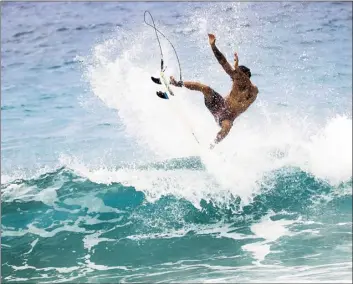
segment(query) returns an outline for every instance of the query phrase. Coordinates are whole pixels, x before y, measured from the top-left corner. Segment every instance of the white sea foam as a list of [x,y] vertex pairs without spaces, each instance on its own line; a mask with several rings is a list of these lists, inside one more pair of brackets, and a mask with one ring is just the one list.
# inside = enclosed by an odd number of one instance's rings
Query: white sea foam
[[287,229],[287,226],[292,224],[296,221],[292,220],[282,220],[272,221],[269,217],[273,214],[270,214],[264,217],[263,217],[261,221],[251,226],[251,230],[255,235],[256,237],[264,239],[264,241],[247,244],[243,246],[243,250],[251,252],[257,261],[263,261],[270,252],[274,253],[274,251],[271,251],[271,244],[281,237],[285,236],[289,236],[293,234]]
[[[154,35],[148,28],[142,31],[131,33],[121,30],[117,31],[117,37],[99,44],[93,50],[91,56],[84,60],[85,76],[95,96],[101,99],[108,107],[118,110],[119,120],[125,125],[125,134],[135,139],[142,148],[152,153],[155,158],[165,160],[176,157],[199,156],[206,167],[206,172],[183,170],[164,171],[148,170],[112,170],[104,167],[94,170],[85,165],[85,176],[94,181],[106,183],[119,182],[133,186],[145,192],[151,200],[169,194],[185,198],[197,205],[202,198],[222,196],[227,192],[241,197],[244,203],[248,203],[259,189],[262,177],[270,172],[285,167],[298,167],[307,172],[334,185],[351,179],[352,165],[352,118],[342,115],[326,118],[318,123],[316,119],[298,116],[296,110],[288,109],[284,112],[269,105],[260,93],[259,98],[252,107],[235,121],[233,129],[226,139],[211,152],[208,148],[218,130],[217,126],[203,104],[201,94],[183,88],[175,90],[176,96],[167,101],[159,99],[154,93],[162,87],[151,83],[150,75],[158,76],[158,65],[155,58],[147,57],[144,47],[154,41]],[[178,74],[173,51],[169,45],[162,41],[165,60],[168,64],[167,75]],[[206,22],[197,17],[191,24],[205,31],[216,27],[207,13]],[[202,144],[197,144],[192,135],[193,131]],[[247,36],[240,31],[241,39],[245,40]],[[205,51],[200,48],[201,58]],[[159,51],[152,48],[151,53]],[[219,87],[223,88],[221,79]],[[225,36],[224,41],[230,40]],[[130,39],[124,42],[125,37]]]
[[[109,184],[116,183],[132,186],[146,194],[147,200],[152,202],[167,194],[189,200],[200,209],[200,199],[222,203],[233,202],[231,195],[239,195],[244,203],[249,202],[259,189],[262,177],[269,172],[286,167],[297,167],[335,186],[352,178],[352,120],[350,116],[340,115],[318,119],[298,116],[295,109],[286,108],[285,113],[268,102],[269,95],[276,97],[284,94],[267,94],[260,89],[259,98],[251,108],[237,120],[230,135],[211,152],[207,148],[219,129],[205,108],[200,94],[183,89],[176,89],[177,96],[169,101],[159,100],[154,93],[161,87],[151,84],[150,75],[158,76],[158,59],[150,57],[150,53],[158,54],[157,46],[153,47],[154,33],[150,30],[127,32],[119,28],[117,37],[99,44],[93,49],[91,57],[83,59],[86,77],[93,93],[108,107],[118,110],[118,118],[125,128],[125,134],[133,138],[143,150],[148,151],[158,160],[166,160],[176,157],[199,156],[206,167],[206,171],[185,168],[168,170],[126,168],[114,169],[103,165],[99,168],[67,156],[61,157],[60,162],[82,177],[97,183]],[[187,270],[206,268],[213,271],[209,273],[198,273],[200,280],[193,277],[192,282],[231,282],[248,279],[240,274],[246,272],[256,281],[289,282],[315,282],[327,279],[330,283],[351,277],[351,261],[320,266],[301,266],[293,267],[262,265],[261,261],[270,253],[276,253],[270,247],[282,237],[289,237],[300,234],[319,234],[320,230],[310,229],[292,232],[290,226],[301,220],[271,220],[268,215],[251,226],[252,236],[233,232],[230,226],[221,224],[184,226],[177,230],[162,229],[162,233],[144,233],[127,236],[130,240],[178,238],[190,233],[211,235],[217,238],[230,238],[236,240],[260,238],[265,240],[242,246],[244,250],[250,252],[258,262],[250,266],[233,266],[204,264],[186,265],[175,268],[182,271],[175,280],[180,281]],[[231,27],[225,24],[228,18],[241,23],[241,15],[237,9],[237,4],[230,4],[233,9],[227,16],[218,17],[217,11],[225,12],[224,7],[212,7],[195,11],[187,28],[179,27],[182,32],[192,34],[190,41],[196,44],[196,56],[185,55],[181,65],[186,66],[187,78],[208,82],[223,93],[229,89],[229,79],[215,67],[214,59],[204,53],[210,50],[201,40],[212,30],[219,36],[221,46],[234,46],[235,42],[231,37],[236,30],[237,42],[256,44],[239,26]],[[79,269],[85,274],[96,270],[129,269],[123,266],[107,266],[92,262],[90,252],[102,242],[114,242],[119,240],[100,237],[101,233],[82,228],[81,224],[92,225],[104,222],[110,223],[119,222],[120,218],[102,221],[95,217],[80,217],[73,223],[69,220],[43,228],[36,227],[35,222],[21,230],[4,227],[4,236],[20,236],[30,234],[44,238],[51,238],[64,231],[86,233],[82,243],[87,251],[83,266],[37,268],[26,264],[22,266],[10,266],[15,270],[55,271],[61,274],[73,273],[64,277],[66,282],[82,276],[74,276]],[[15,199],[41,201],[57,210],[70,210],[56,207],[57,196],[56,191],[63,185],[62,181],[41,191],[37,188],[11,184],[3,189],[3,197],[8,201]],[[82,196],[65,199],[63,203],[88,208],[88,214],[105,212],[122,213],[116,209],[108,206],[96,196],[96,192],[89,192]],[[171,47],[162,41],[168,75],[178,73]],[[30,179],[34,176],[21,173],[10,176],[2,173],[2,184],[10,183],[17,178]],[[146,277],[173,273],[169,270],[164,272],[131,273],[130,277],[140,277],[143,281]],[[351,243],[339,245],[336,249],[351,252]],[[26,254],[31,253],[40,238],[35,238]],[[242,59],[248,57],[248,49],[243,46]],[[194,131],[202,146],[196,143],[190,132]],[[6,280],[29,280],[8,276]],[[31,278],[48,280],[48,275]],[[342,194],[352,194],[346,186]],[[338,226],[344,226],[352,223],[339,223]],[[100,273],[99,278],[104,280],[104,275]],[[314,254],[306,257],[314,257],[321,254]],[[251,18],[254,12],[245,16]],[[309,56],[303,51],[305,59]],[[229,258],[242,257],[238,255]]]

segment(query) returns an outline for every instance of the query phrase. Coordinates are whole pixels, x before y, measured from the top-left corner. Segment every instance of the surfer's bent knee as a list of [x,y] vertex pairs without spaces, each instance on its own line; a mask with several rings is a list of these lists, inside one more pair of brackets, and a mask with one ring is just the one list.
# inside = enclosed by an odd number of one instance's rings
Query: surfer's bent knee
[[205,96],[211,96],[213,93],[213,89],[211,87],[207,86],[203,86],[201,89],[201,90]]

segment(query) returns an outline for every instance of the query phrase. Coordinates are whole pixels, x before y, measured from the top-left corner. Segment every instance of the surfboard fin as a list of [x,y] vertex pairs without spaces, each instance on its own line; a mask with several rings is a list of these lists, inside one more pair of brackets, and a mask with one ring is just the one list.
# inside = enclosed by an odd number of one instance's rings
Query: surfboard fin
[[160,78],[157,78],[151,77],[152,81],[157,84],[161,84],[161,82]]
[[157,96],[163,99],[168,99],[168,96],[166,92],[159,91],[155,93],[157,94]]

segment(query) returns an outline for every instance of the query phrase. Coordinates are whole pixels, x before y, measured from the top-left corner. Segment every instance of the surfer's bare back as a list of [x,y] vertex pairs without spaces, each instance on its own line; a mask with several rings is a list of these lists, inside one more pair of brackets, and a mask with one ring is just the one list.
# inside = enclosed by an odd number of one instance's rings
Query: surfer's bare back
[[[221,128],[214,141],[216,144],[223,140],[228,134],[233,125],[233,121],[251,105],[256,99],[258,92],[258,88],[250,82],[251,73],[250,69],[244,66],[238,66],[238,57],[237,53],[234,53],[234,66],[231,66],[227,61],[225,57],[218,49],[215,44],[216,39],[213,34],[208,34],[210,44],[214,55],[225,71],[231,78],[233,82],[231,92],[224,98],[209,86],[197,82],[187,81],[176,81],[172,75],[170,78],[170,83],[175,86],[179,87],[183,86],[191,90],[199,91],[203,93],[206,106],[218,123]],[[211,148],[213,148],[215,144],[211,144]]]

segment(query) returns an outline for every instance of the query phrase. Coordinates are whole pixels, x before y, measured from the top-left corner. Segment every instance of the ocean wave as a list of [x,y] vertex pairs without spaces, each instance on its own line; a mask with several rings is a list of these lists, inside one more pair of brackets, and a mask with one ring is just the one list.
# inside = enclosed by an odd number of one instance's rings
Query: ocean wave
[[[218,270],[224,279],[228,279],[226,271],[235,269],[232,263],[236,257],[237,270],[256,268],[256,274],[277,259],[284,263],[290,263],[299,257],[304,264],[330,252],[331,258],[335,251],[349,255],[351,250],[347,245],[351,230],[352,180],[333,186],[296,168],[282,169],[274,172],[262,186],[259,192],[248,205],[242,206],[240,198],[229,193],[223,196],[223,203],[206,198],[201,199],[197,207],[190,200],[166,192],[151,202],[142,186],[138,189],[131,184],[116,181],[96,182],[93,178],[66,167],[61,167],[32,178],[17,178],[2,184],[2,252],[6,263],[1,267],[7,281],[26,280],[30,274],[58,281],[57,274],[66,281],[72,279],[87,281],[99,273],[101,279],[109,276],[114,271],[119,279],[138,280],[142,276],[157,280],[158,276],[142,270],[150,267],[160,270],[164,277],[170,274],[171,279],[184,279],[178,272],[179,268],[188,269],[195,280],[195,271],[205,269],[205,279],[219,279],[212,273]],[[148,184],[149,171],[173,172],[177,175],[183,161],[172,161],[136,166],[140,170],[128,175],[139,175],[143,180],[142,184]],[[185,171],[204,171],[200,166],[200,160],[195,158],[184,159]],[[22,254],[20,262],[13,258],[10,253],[14,248]],[[51,258],[50,267],[37,259]],[[297,279],[307,279],[307,275],[299,273]],[[128,171],[126,166],[113,171]],[[16,271],[16,278],[12,277],[12,271]],[[285,265],[277,268],[283,271]],[[178,269],[173,270],[168,263]],[[337,270],[332,266],[332,274]],[[69,252],[70,257],[63,261]],[[335,233],[330,235],[332,227]],[[327,251],[328,246],[334,250]],[[345,267],[351,267],[346,262]]]
[[[192,157],[183,159],[175,159],[143,165],[128,165],[114,169],[82,170],[63,167],[43,173],[33,178],[28,179],[7,177],[1,186],[3,205],[3,214],[22,203],[43,204],[47,206],[53,206],[59,203],[67,208],[67,199],[71,200],[68,207],[77,208],[94,212],[104,212],[108,207],[110,211],[119,210],[130,210],[146,204],[150,206],[162,206],[175,203],[187,207],[195,212],[206,212],[219,218],[226,216],[231,217],[242,215],[261,216],[271,210],[278,212],[283,210],[294,213],[304,213],[308,208],[325,199],[327,203],[340,198],[351,198],[352,179],[334,186],[297,168],[283,168],[267,175],[259,184],[259,189],[252,199],[251,203],[244,205],[236,194],[236,190],[232,192],[226,190],[222,192],[217,189],[218,184],[200,183],[204,178],[205,169],[199,157]],[[100,204],[101,208],[96,204],[90,208],[91,203],[84,195],[93,197]],[[210,190],[203,196],[197,192],[205,193],[204,189],[196,186],[208,186]],[[183,195],[178,192],[179,188],[184,191],[188,191],[188,195]],[[187,188],[187,184],[194,179],[194,185]],[[199,183],[195,182],[195,178],[199,178]],[[212,190],[217,194],[212,196]],[[199,196],[197,200],[192,197]]]

